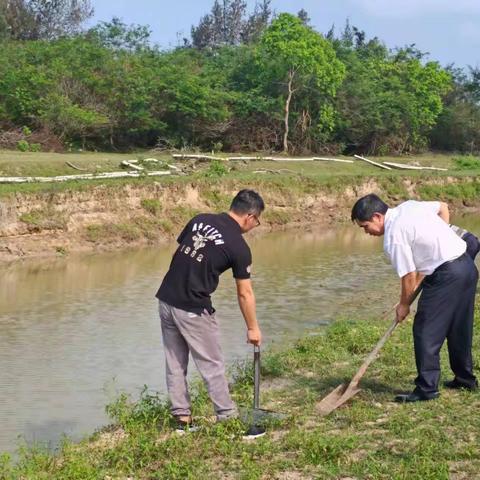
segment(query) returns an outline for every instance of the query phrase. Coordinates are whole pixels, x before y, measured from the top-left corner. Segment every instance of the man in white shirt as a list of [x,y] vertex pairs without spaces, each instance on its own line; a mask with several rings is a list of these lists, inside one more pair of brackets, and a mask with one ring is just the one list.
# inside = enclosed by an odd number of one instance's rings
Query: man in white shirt
[[396,310],[396,320],[401,323],[407,316],[415,292],[422,282],[422,291],[414,321],[413,330],[416,364],[418,375],[415,380],[416,388],[409,394],[396,396],[395,401],[412,402],[437,398],[440,375],[439,351],[447,338],[450,365],[455,376],[453,380],[445,383],[448,388],[477,389],[477,380],[473,373],[471,347],[472,343],[474,304],[478,273],[472,259],[466,252],[466,243],[448,226],[449,214],[448,205],[442,202],[429,202],[407,201],[394,208],[390,208],[377,195],[371,194],[358,200],[353,207],[351,217],[367,234],[384,237],[384,250],[401,280],[401,294]]

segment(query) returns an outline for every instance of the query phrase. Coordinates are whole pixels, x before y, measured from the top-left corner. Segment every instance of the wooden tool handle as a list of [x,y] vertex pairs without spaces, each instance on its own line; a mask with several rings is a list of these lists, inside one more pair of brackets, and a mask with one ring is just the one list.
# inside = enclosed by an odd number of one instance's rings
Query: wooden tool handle
[[[365,360],[355,375],[350,383],[350,386],[356,386],[365,373],[365,372],[387,340],[391,335],[399,323],[395,319],[392,324]],[[423,281],[416,289],[412,295],[410,299],[409,304],[411,305],[421,291],[423,285]],[[387,319],[390,315],[396,308],[398,304],[396,304],[387,312],[385,314],[382,319],[383,320]]]

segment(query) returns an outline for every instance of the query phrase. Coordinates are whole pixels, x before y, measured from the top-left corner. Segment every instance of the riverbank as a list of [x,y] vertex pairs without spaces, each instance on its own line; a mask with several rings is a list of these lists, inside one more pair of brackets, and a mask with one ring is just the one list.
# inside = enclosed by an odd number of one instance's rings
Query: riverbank
[[[193,396],[194,411],[201,426],[201,431],[182,436],[173,433],[167,406],[157,395],[145,392],[137,402],[123,395],[107,409],[115,424],[79,444],[65,442],[56,456],[37,450],[28,449],[22,452],[16,466],[4,455],[0,468],[0,478],[7,480],[20,479],[190,479],[198,478],[225,479],[281,479],[285,480],[358,478],[381,479],[455,480],[480,478],[480,453],[478,446],[480,435],[480,394],[442,389],[440,399],[413,405],[399,405],[391,401],[396,391],[411,389],[415,373],[410,320],[398,328],[367,372],[362,383],[363,391],[325,419],[315,413],[315,403],[340,383],[350,378],[389,324],[365,317],[354,321],[340,320],[321,331],[314,331],[289,347],[275,346],[263,355],[262,376],[263,380],[261,407],[288,413],[288,419],[269,426],[267,435],[252,442],[241,439],[244,428],[239,422],[216,426],[209,421],[212,411],[203,387],[198,385]],[[239,365],[233,371],[233,394],[239,406],[250,407],[252,392],[252,367]],[[445,347],[442,353],[443,380],[451,377]],[[480,337],[476,334],[474,347],[475,365],[479,365]],[[476,326],[480,324],[480,310],[476,309]]]
[[[401,160],[412,164],[448,167],[448,172],[381,170],[358,160],[354,165],[328,162],[242,162],[180,163],[178,168],[185,170],[184,174],[161,177],[77,181],[43,184],[0,185],[0,261],[43,256],[64,256],[74,252],[101,251],[153,245],[173,239],[184,222],[199,211],[220,211],[228,209],[231,198],[239,189],[247,187],[259,190],[266,201],[267,208],[262,218],[262,232],[312,223],[325,224],[348,222],[351,205],[359,196],[371,192],[378,193],[393,204],[409,198],[445,200],[452,204],[453,210],[477,210],[480,206],[480,170],[474,161],[461,163],[457,157],[430,154]],[[59,175],[72,168],[65,164],[67,160],[87,172],[104,172],[118,169],[118,162],[126,159],[126,155],[110,156],[99,154],[70,156],[57,154],[50,158],[46,155],[16,158],[9,154],[0,157],[1,175]],[[160,160],[166,162],[168,158],[159,156]]]

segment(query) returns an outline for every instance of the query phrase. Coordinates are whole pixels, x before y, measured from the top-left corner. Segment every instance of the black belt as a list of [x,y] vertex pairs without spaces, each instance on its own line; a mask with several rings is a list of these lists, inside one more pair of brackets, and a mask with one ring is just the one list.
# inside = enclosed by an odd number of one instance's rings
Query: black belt
[[457,261],[465,259],[467,256],[468,258],[468,254],[465,252],[460,256],[454,259],[447,261],[443,263],[435,269],[433,273],[434,273],[445,268],[449,265]]

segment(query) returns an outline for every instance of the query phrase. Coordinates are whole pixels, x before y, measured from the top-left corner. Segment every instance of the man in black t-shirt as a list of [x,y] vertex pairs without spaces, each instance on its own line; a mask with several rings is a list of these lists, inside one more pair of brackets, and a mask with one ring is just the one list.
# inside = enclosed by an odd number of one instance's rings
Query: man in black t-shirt
[[166,359],[167,386],[172,406],[171,410],[181,428],[191,424],[191,408],[186,379],[189,352],[192,357],[205,383],[219,421],[236,416],[237,412],[229,393],[223,357],[220,346],[218,324],[210,296],[217,288],[220,274],[231,268],[236,282],[238,302],[247,327],[247,342],[260,346],[261,335],[256,316],[255,298],[250,278],[252,258],[250,250],[242,235],[260,224],[259,218],[264,209],[264,203],[259,194],[251,190],[242,190],[234,198],[228,213],[198,215],[189,221],[177,239],[179,245],[173,257],[168,271],[156,295],[159,300],[159,308]]

